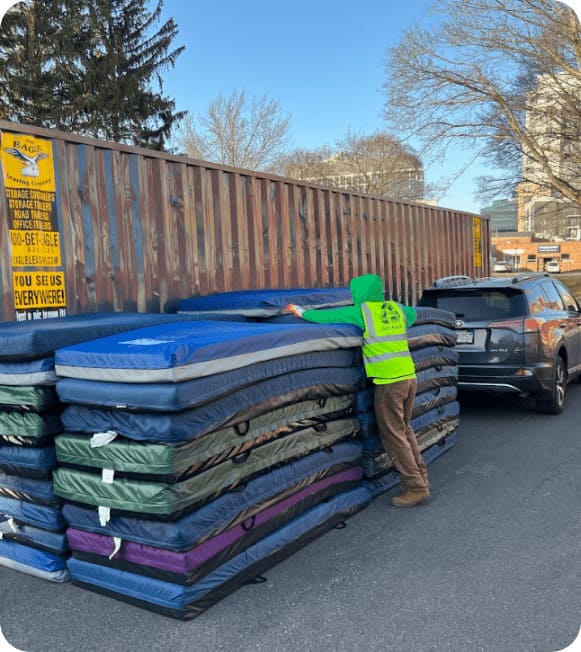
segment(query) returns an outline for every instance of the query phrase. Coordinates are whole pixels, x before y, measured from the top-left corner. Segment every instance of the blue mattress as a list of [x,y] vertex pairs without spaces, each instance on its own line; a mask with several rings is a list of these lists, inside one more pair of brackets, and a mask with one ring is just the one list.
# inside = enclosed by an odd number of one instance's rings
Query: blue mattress
[[11,518],[4,520],[0,519],[0,538],[13,541],[58,555],[65,555],[69,553],[69,547],[65,533],[61,532],[53,532],[18,522]]
[[177,443],[192,439],[220,428],[247,420],[271,410],[304,400],[323,398],[327,396],[354,393],[366,381],[363,368],[321,368],[309,369],[265,380],[200,406],[179,412],[132,412],[120,410],[100,409],[77,405],[70,405],[62,412],[61,419],[65,430],[72,432],[82,432],[91,433],[113,431],[132,439]]
[[10,474],[0,470],[0,495],[42,504],[53,505],[58,505],[62,502],[56,495],[53,490],[53,482],[49,479],[38,479]]
[[57,385],[57,391],[61,402],[122,408],[132,408],[145,410],[176,411],[196,406],[221,397],[226,394],[267,379],[310,368],[325,367],[353,367],[359,360],[358,350],[354,349],[336,349],[338,350],[308,353],[262,362],[226,372],[182,382],[172,383],[154,383],[140,384],[107,382],[66,378],[60,380]]
[[357,462],[362,452],[361,444],[352,440],[336,444],[330,450],[317,452],[269,471],[249,481],[242,489],[227,493],[178,520],[171,523],[134,517],[113,515],[106,525],[100,525],[97,509],[68,504],[63,506],[63,514],[69,525],[78,529],[113,536],[143,544],[173,550],[185,550],[245,520],[274,502],[294,493],[307,482],[314,482]]
[[184,586],[71,558],[68,565],[72,581],[85,587],[163,614],[182,619],[192,618],[247,582],[274,565],[347,518],[368,505],[370,498],[369,491],[363,486],[340,494],[310,509],[234,557],[197,582],[189,586]]
[[351,325],[321,325],[305,323],[291,324],[278,324],[199,321],[192,322],[163,324],[87,342],[58,350],[55,356],[55,368],[58,375],[84,379],[141,383],[150,382],[176,382],[221,373],[265,361],[304,353],[361,346],[361,330]]
[[414,327],[424,324],[430,324],[443,326],[449,328],[454,328],[456,318],[454,313],[435,308],[427,307],[416,307],[417,317]]
[[456,335],[455,331],[448,327],[435,324],[428,323],[411,326],[407,332],[410,351],[424,347],[435,346],[454,347],[456,343]]
[[311,288],[292,288],[288,289],[272,289],[239,291],[220,293],[204,296],[197,296],[182,300],[178,305],[178,312],[206,312],[213,313],[222,312],[244,316],[263,317],[270,317],[282,313],[285,306],[290,303],[300,305],[306,308],[312,308],[335,307],[353,304],[352,297],[348,288],[329,288],[325,289]]
[[447,365],[443,366],[431,367],[417,373],[417,393],[422,393],[434,388],[446,386],[457,386],[458,380],[458,366]]
[[57,382],[57,378],[54,367],[54,356],[30,360],[13,362],[0,360],[0,385],[20,386],[25,385],[52,385]]
[[6,497],[0,495],[0,518],[5,517],[43,529],[58,532],[63,532],[66,527],[66,523],[63,517],[61,509],[58,507],[47,505],[41,505]]
[[92,339],[156,324],[183,321],[187,317],[173,314],[133,313],[89,313],[69,316],[58,319],[0,323],[0,360],[5,361],[22,361],[35,358],[45,358],[59,348]]
[[68,580],[68,573],[66,565],[66,561],[63,556],[33,548],[14,541],[4,539],[0,539],[0,565],[44,579],[56,582],[63,582]]
[[454,366],[458,364],[459,356],[456,350],[453,348],[440,345],[441,346],[432,346],[424,347],[411,351],[411,356],[414,362],[416,372],[418,372],[434,366]]
[[1,445],[0,441],[0,469],[10,473],[15,473],[32,477],[42,477],[47,476],[56,465],[56,454],[54,445],[38,447],[11,445]]

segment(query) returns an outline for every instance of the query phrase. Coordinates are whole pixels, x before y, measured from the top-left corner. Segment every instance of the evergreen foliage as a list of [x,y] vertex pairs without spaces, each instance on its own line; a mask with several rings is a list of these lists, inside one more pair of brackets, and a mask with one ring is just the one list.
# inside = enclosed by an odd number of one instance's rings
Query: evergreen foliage
[[163,150],[173,124],[185,114],[175,110],[175,102],[163,94],[162,71],[172,65],[185,47],[171,48],[178,27],[171,18],[156,31],[162,11],[162,0],[150,11],[145,0],[29,0],[18,5],[5,15],[0,36],[0,117],[12,121],[68,131],[114,141]]

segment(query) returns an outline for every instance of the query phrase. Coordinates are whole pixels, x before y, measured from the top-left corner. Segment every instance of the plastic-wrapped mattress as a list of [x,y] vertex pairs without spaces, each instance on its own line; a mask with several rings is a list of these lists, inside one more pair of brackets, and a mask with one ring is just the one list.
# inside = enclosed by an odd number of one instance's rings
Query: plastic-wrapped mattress
[[154,411],[177,411],[193,407],[221,397],[229,393],[271,378],[307,369],[322,367],[352,367],[360,362],[360,353],[358,349],[339,349],[335,350],[302,354],[270,360],[230,371],[196,379],[174,383],[148,383],[140,384],[84,380],[73,378],[63,378],[57,384],[58,395],[63,402]]
[[348,416],[352,413],[353,395],[331,397],[320,401],[305,401],[263,414],[251,420],[209,433],[186,443],[174,446],[160,443],[144,443],[124,438],[117,438],[102,446],[95,446],[95,437],[90,438],[85,435],[64,434],[55,439],[56,452],[59,463],[79,467],[108,468],[118,472],[169,481],[177,481],[246,452],[250,448],[307,427],[324,428],[327,421]]
[[300,305],[306,308],[327,308],[353,304],[351,293],[348,288],[329,288],[325,289],[309,288],[291,288],[287,289],[272,289],[239,291],[219,293],[205,296],[197,296],[182,300],[178,305],[178,313],[221,313],[252,317],[270,317],[282,314],[285,306],[290,303]]
[[68,523],[74,528],[120,538],[125,540],[170,550],[183,550],[188,549],[228,529],[247,521],[261,511],[301,490],[334,474],[352,467],[361,457],[362,448],[360,442],[348,440],[338,443],[329,449],[312,453],[304,457],[270,470],[248,481],[236,490],[224,494],[174,522],[167,522],[112,514],[109,522],[101,524],[97,509],[70,504],[64,504],[63,513]]
[[341,419],[325,423],[323,429],[309,428],[303,429],[252,449],[237,457],[219,464],[177,483],[167,483],[133,479],[128,477],[112,478],[112,473],[105,481],[105,470],[102,475],[59,466],[53,473],[54,490],[56,494],[67,500],[133,513],[154,514],[161,518],[175,519],[202,503],[238,486],[247,479],[274,466],[334,444],[346,438],[353,436],[357,428],[357,421],[353,419]]
[[425,324],[429,324],[443,326],[449,328],[454,328],[456,318],[454,313],[436,308],[426,307],[416,307],[417,317],[413,327]]
[[362,468],[352,467],[307,486],[288,497],[255,514],[250,518],[186,551],[176,552],[70,528],[66,533],[72,552],[77,558],[181,584],[192,584],[257,541],[269,535],[286,523],[312,507],[338,494],[361,485]]
[[91,433],[113,431],[132,439],[174,443],[178,443],[199,437],[217,429],[244,422],[266,412],[306,400],[323,400],[328,397],[353,393],[367,382],[362,368],[317,368],[296,372],[262,381],[200,406],[179,412],[132,412],[121,410],[100,409],[77,405],[70,405],[63,411],[61,418],[64,430],[71,432],[84,432]]
[[193,618],[245,583],[287,557],[366,506],[370,498],[369,492],[364,486],[340,494],[300,515],[226,562],[194,584],[185,586],[71,558],[68,563],[72,580],[77,584],[94,591],[170,616],[181,619]]
[[200,321],[164,324],[99,339],[57,350],[55,357],[55,369],[59,376],[128,383],[177,382],[225,372],[265,361],[304,353],[361,346],[361,330],[351,325],[297,323],[293,324],[241,323],[217,321]]
[[1,362],[16,361],[20,363],[27,359],[45,358],[57,349],[87,340],[106,336],[152,325],[186,320],[187,316],[172,314],[137,313],[119,313],[91,313],[67,316],[59,319],[54,319],[20,322],[8,322],[0,323],[0,358]]

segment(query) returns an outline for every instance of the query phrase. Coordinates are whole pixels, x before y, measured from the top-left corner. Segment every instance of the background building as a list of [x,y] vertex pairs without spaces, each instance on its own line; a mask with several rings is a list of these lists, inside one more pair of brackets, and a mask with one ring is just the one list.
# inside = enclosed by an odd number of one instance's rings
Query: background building
[[492,201],[491,205],[481,209],[479,213],[490,218],[490,231],[492,235],[501,232],[515,232],[518,228],[518,201],[516,197]]

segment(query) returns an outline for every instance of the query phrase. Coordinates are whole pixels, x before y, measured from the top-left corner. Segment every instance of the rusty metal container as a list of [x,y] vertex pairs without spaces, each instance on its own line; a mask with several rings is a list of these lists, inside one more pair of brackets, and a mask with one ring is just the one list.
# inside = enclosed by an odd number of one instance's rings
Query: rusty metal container
[[489,257],[488,220],[472,214],[419,203],[404,203],[374,196],[329,189],[289,179],[43,129],[0,121],[1,138],[0,225],[0,321],[33,319],[96,311],[174,311],[180,298],[224,291],[264,288],[346,286],[352,276],[373,272],[382,276],[393,297],[414,305],[424,287],[440,276],[456,274],[488,275]]

